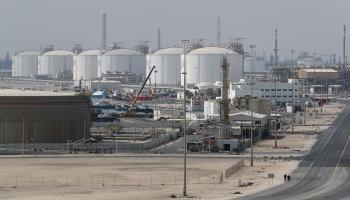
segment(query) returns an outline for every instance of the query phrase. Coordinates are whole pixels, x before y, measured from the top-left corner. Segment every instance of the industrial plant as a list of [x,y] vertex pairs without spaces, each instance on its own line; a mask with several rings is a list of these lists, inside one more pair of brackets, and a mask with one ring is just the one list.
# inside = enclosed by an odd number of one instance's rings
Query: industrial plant
[[[60,174],[50,179],[53,187],[59,185],[80,187],[88,182],[91,189],[97,186],[156,186],[165,187],[171,181],[172,186],[183,185],[182,197],[187,197],[187,185],[199,184],[220,187],[224,184],[234,187],[235,193],[226,194],[225,198],[234,198],[252,187],[260,187],[266,189],[275,183],[289,185],[290,174],[298,176],[303,173],[292,173],[310,152],[318,150],[324,152],[325,147],[313,149],[320,142],[332,140],[333,136],[348,118],[346,114],[350,88],[350,66],[347,60],[346,27],[342,29],[342,55],[338,59],[335,53],[311,53],[301,50],[290,49],[289,55],[282,57],[279,47],[283,35],[276,27],[266,38],[271,39],[271,49],[265,51],[245,41],[243,37],[222,39],[221,18],[216,18],[216,41],[212,43],[201,38],[187,39],[182,38],[168,46],[162,46],[161,28],[156,27],[154,44],[150,41],[139,41],[134,45],[125,45],[121,42],[108,42],[107,13],[102,13],[99,25],[99,44],[93,47],[82,44],[70,44],[71,48],[61,49],[52,44],[18,50],[8,57],[6,64],[12,68],[0,72],[0,154],[32,158],[36,156],[59,156],[77,159],[72,161],[78,168],[71,171],[78,173],[85,165],[78,162],[82,158],[93,158],[85,164],[94,168],[73,178]],[[121,162],[127,165],[145,165],[129,174],[106,175],[102,172],[96,175],[93,171],[104,167],[102,161],[98,164],[98,160],[105,157],[114,158],[111,165],[114,171]],[[170,178],[142,168],[155,163],[161,172],[163,168],[176,171]],[[23,185],[30,187],[38,182],[30,175]],[[0,170],[0,186],[8,187],[7,176],[3,185]],[[215,170],[227,161],[226,169]],[[39,182],[45,186],[45,173]],[[350,141],[345,136],[338,141]],[[16,175],[16,187],[21,183]],[[335,168],[332,177],[339,174]],[[156,162],[145,159],[161,159]],[[187,169],[191,178],[187,181]],[[173,199],[180,196],[169,194]],[[337,164],[331,163],[337,168],[342,156]],[[183,176],[179,173],[178,169],[183,170]],[[307,167],[314,165],[306,162]],[[91,177],[80,178],[87,174]],[[314,159],[320,159],[319,153]],[[202,165],[204,158],[207,163]]]
[[[339,95],[344,95],[350,85],[346,84],[347,80],[347,65],[336,63],[334,55],[329,55],[329,60],[303,52],[297,57],[292,50],[292,60],[280,61],[278,56],[277,31],[275,37],[275,55],[271,55],[269,61],[265,52],[260,56],[256,56],[255,45],[250,45],[246,50],[241,38],[224,43],[221,39],[221,20],[217,19],[217,37],[216,45],[205,45],[203,39],[182,41],[182,44],[167,48],[161,48],[161,29],[157,30],[157,49],[151,51],[147,41],[139,43],[135,48],[126,48],[117,43],[107,44],[107,14],[102,13],[101,44],[99,49],[84,49],[82,44],[76,44],[69,50],[55,49],[53,44],[37,50],[29,50],[16,53],[12,56],[12,75],[4,77],[10,82],[21,81],[25,86],[17,91],[20,96],[23,90],[26,97],[20,98],[23,103],[17,102],[22,106],[33,104],[38,101],[51,105],[46,110],[40,111],[34,108],[36,114],[41,113],[42,121],[36,117],[23,114],[25,108],[20,108],[22,117],[17,113],[18,105],[10,100],[16,95],[2,97],[4,113],[2,118],[6,119],[6,132],[12,133],[5,137],[1,130],[2,141],[8,143],[60,143],[62,147],[56,149],[85,148],[87,143],[98,148],[102,146],[114,149],[123,147],[123,151],[155,151],[158,145],[174,141],[188,133],[197,135],[189,140],[187,149],[191,151],[208,151],[208,142],[213,144],[212,150],[234,152],[239,153],[265,137],[269,137],[282,130],[283,112],[295,114],[299,112],[303,114],[309,105],[321,106]],[[31,96],[27,91],[54,90],[56,95]],[[23,139],[19,130],[12,132],[23,121],[27,133]],[[139,118],[146,120],[147,128],[152,127],[146,133],[141,129],[137,131],[141,122]],[[190,121],[184,131],[184,118]],[[135,126],[134,134],[130,134],[128,130]],[[68,99],[67,92],[75,92]],[[90,104],[81,99],[89,99]],[[188,102],[183,109],[183,101]],[[207,141],[208,136],[215,141]],[[256,128],[250,123],[259,124]],[[138,144],[130,142],[140,140]],[[52,124],[47,120],[52,119]]]

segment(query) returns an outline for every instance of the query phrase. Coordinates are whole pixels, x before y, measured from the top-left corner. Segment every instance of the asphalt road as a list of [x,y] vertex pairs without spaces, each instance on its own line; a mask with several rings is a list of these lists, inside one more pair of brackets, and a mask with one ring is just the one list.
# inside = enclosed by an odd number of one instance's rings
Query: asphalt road
[[[307,156],[306,155],[299,165],[298,169],[291,174],[292,180],[274,188],[248,196],[239,199],[278,200],[295,200],[312,199],[319,200],[328,199],[333,200],[350,199],[350,132],[350,110],[349,105],[343,111],[344,115],[340,115],[335,121],[336,126],[332,126],[328,129],[320,134],[317,142]],[[282,177],[274,177],[277,178],[284,178]]]

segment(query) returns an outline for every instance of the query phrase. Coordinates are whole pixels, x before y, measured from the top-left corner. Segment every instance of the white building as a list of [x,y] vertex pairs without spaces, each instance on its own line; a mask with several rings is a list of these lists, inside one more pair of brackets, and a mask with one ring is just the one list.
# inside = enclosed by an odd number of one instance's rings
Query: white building
[[[260,89],[261,94],[261,98],[267,98],[271,99],[271,102],[275,103],[275,98],[277,101],[277,103],[294,103],[299,102],[302,100],[302,96],[300,91],[301,87],[301,83],[300,80],[292,79],[288,79],[288,83],[282,82],[277,82],[275,88],[275,84],[274,81],[264,82],[259,82],[258,86],[257,87],[259,91]],[[275,96],[276,93],[276,98]]]
[[[275,85],[274,81],[260,82],[253,82],[253,85],[250,84],[250,80],[241,79],[240,82],[231,83],[229,90],[229,98],[231,99],[248,96],[251,96],[252,92],[253,91],[253,97],[265,98],[270,99],[273,104],[275,100]],[[302,98],[301,91],[301,83],[302,83],[300,79],[289,79],[289,83],[283,82],[276,82],[276,93],[277,99],[276,97],[278,103],[292,103],[294,100],[294,103],[300,102]],[[207,84],[206,89],[210,87],[214,89],[221,87],[221,83],[219,82],[211,86]],[[253,86],[253,90],[252,89]]]

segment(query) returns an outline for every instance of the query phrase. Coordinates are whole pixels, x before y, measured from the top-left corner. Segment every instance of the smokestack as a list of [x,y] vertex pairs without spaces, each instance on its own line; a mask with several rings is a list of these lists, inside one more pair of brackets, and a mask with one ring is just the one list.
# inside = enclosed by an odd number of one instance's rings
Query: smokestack
[[219,16],[217,19],[217,36],[216,40],[218,40],[216,42],[218,47],[222,46],[221,45],[221,20]]
[[101,38],[101,47],[99,47],[103,50],[105,50],[107,47],[107,17],[106,13],[102,13],[102,30],[101,35],[102,33]]
[[157,35],[157,48],[158,50],[161,49],[161,35],[160,28],[158,28]]
[[344,25],[343,29],[344,33],[343,40],[343,69],[345,69],[346,65],[346,26]]

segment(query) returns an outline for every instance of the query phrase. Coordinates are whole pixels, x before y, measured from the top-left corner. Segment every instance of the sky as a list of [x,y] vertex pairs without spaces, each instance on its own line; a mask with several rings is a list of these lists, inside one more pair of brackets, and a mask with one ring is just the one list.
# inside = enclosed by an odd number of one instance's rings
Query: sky
[[[161,28],[161,35],[162,47],[171,47],[179,43],[180,39],[205,39],[205,45],[215,44],[216,38],[216,18],[221,17],[221,27],[222,41],[227,41],[231,38],[238,37],[245,38],[244,43],[247,49],[250,44],[256,45],[257,53],[264,51],[268,54],[273,53],[274,43],[274,30],[278,27],[280,56],[289,57],[292,48],[298,52],[305,51],[313,53],[320,53],[324,55],[335,52],[340,56],[342,51],[342,25],[349,25],[347,38],[350,39],[350,0],[344,0],[0,0],[0,58],[7,52],[12,53],[30,49],[39,49],[41,45],[54,44],[56,49],[70,49],[74,44],[81,43],[85,49],[99,48],[101,39],[101,13],[107,13],[108,29],[107,42],[121,42],[122,46],[132,48],[141,41],[151,41],[152,50],[157,44],[157,28]],[[350,41],[346,46],[350,50]]]

